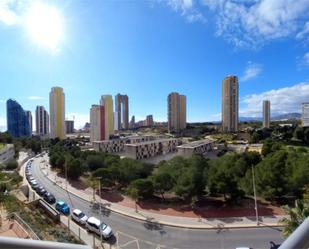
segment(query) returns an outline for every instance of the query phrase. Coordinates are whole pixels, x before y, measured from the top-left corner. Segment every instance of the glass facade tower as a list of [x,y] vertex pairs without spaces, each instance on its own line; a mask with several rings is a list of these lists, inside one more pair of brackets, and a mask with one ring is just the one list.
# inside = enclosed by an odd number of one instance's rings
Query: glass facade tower
[[19,103],[15,100],[9,99],[7,102],[7,128],[9,133],[14,137],[30,137],[31,135],[29,120],[26,113]]

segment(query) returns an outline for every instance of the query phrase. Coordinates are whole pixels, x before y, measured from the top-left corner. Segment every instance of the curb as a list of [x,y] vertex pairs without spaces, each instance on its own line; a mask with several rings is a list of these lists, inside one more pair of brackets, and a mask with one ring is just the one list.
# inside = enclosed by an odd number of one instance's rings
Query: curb
[[[152,220],[149,221],[147,218],[134,215],[126,213],[126,212],[115,209],[108,207],[104,207],[107,209],[112,212],[125,216],[132,219],[136,219],[142,221],[146,221],[150,223],[163,225],[173,227],[179,228],[194,229],[206,229],[210,230],[217,229],[222,229],[227,228],[232,229],[251,228],[255,228],[276,227],[282,227],[283,225],[279,223],[263,223],[259,225],[253,224],[234,225],[224,224],[223,223],[216,225],[218,226],[212,225],[187,225],[169,222]],[[55,185],[56,185],[62,189],[79,198],[82,200],[89,202],[90,200],[64,188],[64,187],[59,185],[53,180],[46,175],[44,175],[45,177]],[[42,169],[40,166],[40,170],[42,171]]]

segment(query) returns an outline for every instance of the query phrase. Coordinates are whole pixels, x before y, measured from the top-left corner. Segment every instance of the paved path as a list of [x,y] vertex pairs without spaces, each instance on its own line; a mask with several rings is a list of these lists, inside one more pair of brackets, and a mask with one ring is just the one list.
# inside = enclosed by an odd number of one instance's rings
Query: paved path
[[216,223],[212,224],[208,223],[210,229],[191,229],[167,226],[158,223],[152,219],[145,220],[133,219],[115,212],[111,212],[108,208],[103,208],[101,211],[91,205],[89,201],[83,199],[61,188],[44,175],[40,167],[42,163],[40,158],[34,160],[32,171],[35,178],[49,191],[55,195],[57,200],[61,199],[70,204],[72,208],[78,208],[82,210],[89,216],[94,216],[104,221],[112,227],[116,237],[116,241],[107,241],[118,248],[129,249],[135,249],[139,248],[148,249],[166,248],[183,249],[193,249],[208,248],[212,249],[235,248],[238,246],[250,246],[255,249],[260,248],[270,248],[270,242],[281,243],[283,240],[281,236],[281,230],[274,227],[244,228],[240,229],[236,228],[232,229]]

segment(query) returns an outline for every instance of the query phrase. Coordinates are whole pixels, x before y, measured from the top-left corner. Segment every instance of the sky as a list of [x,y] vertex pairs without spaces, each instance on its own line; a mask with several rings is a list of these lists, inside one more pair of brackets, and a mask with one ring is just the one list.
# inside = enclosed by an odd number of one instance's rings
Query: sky
[[187,96],[187,122],[215,121],[221,119],[221,81],[228,75],[237,75],[239,79],[240,116],[261,116],[263,99],[270,99],[272,115],[293,112],[301,112],[301,102],[309,102],[309,0],[154,0],[150,1],[138,0],[44,0],[0,0],[0,130],[6,130],[6,100],[12,98],[18,101],[25,110],[31,110],[33,115],[36,105],[43,105],[49,111],[49,93],[52,86],[60,86],[64,89],[66,100],[66,118],[70,119],[74,117],[77,129],[89,121],[89,110],[92,104],[98,104],[101,95],[122,93],[129,95],[129,116],[135,115],[136,120],[145,119],[146,115],[153,114],[156,121],[167,121],[167,95],[171,92],[176,91]]

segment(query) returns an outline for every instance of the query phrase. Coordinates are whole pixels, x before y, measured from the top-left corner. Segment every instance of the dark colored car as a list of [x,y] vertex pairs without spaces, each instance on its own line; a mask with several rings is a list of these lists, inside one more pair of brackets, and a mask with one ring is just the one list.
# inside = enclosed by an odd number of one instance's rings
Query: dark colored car
[[37,193],[41,196],[42,196],[47,192],[43,186],[39,186],[36,190]]
[[50,204],[54,204],[56,201],[55,197],[50,193],[48,192],[46,192],[43,198],[44,198],[44,200]]

